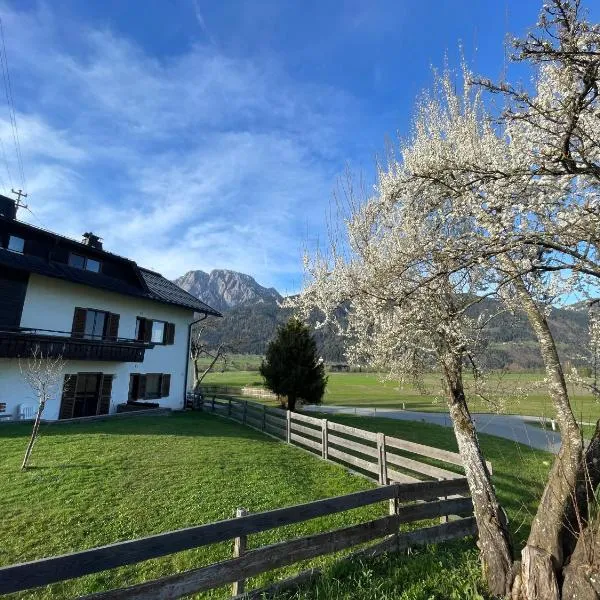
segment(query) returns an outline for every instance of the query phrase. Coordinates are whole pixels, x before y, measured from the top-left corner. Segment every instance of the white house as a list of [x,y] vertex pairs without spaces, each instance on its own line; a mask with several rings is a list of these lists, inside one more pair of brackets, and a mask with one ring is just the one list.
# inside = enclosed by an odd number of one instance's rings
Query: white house
[[36,348],[44,356],[62,356],[65,362],[61,388],[46,406],[44,419],[58,419],[114,413],[119,405],[132,409],[150,404],[177,409],[183,407],[190,377],[189,358],[190,327],[194,320],[208,315],[221,316],[218,312],[155,272],[139,267],[135,262],[103,250],[101,240],[92,234],[84,234],[84,242],[79,242],[16,220],[16,203],[11,199],[0,195],[0,417],[17,418],[37,405],[32,392],[21,374],[21,368]]

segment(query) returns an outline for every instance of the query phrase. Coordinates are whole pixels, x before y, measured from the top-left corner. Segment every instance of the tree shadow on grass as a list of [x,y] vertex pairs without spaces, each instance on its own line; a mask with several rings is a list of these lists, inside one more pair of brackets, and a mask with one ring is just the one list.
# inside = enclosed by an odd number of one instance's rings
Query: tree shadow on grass
[[[47,437],[57,437],[84,434],[139,436],[157,435],[193,437],[225,437],[251,439],[274,443],[279,440],[262,434],[261,432],[228,419],[205,413],[196,413],[190,412],[157,417],[133,417],[122,420],[118,419],[81,423],[43,423],[40,429],[40,435]],[[31,434],[31,424],[5,423],[0,426],[0,439],[24,438]]]

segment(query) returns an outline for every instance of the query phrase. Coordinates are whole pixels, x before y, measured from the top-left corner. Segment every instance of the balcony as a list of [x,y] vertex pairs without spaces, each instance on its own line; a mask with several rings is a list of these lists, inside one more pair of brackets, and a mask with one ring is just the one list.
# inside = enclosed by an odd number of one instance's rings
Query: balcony
[[0,329],[0,358],[29,358],[35,350],[44,357],[61,357],[66,360],[111,361],[116,362],[143,362],[146,349],[153,348],[153,344],[130,339],[120,338],[105,339],[93,336],[79,337],[73,337],[70,332],[24,328],[8,329]]

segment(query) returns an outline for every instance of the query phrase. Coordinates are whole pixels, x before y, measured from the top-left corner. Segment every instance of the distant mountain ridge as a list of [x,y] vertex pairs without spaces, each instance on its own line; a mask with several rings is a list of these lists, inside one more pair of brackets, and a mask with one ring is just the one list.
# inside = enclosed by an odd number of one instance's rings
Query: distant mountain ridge
[[257,283],[255,279],[249,275],[226,269],[215,269],[209,273],[199,270],[190,271],[173,281],[180,287],[222,313],[237,306],[263,302],[276,304],[284,298],[273,288],[266,288]]
[[[175,280],[176,284],[224,314],[224,318],[213,320],[212,328],[206,333],[209,342],[216,345],[223,342],[235,348],[237,352],[247,354],[264,354],[269,341],[273,338],[277,327],[291,316],[291,310],[280,306],[283,296],[274,289],[261,286],[251,276],[233,271],[220,269],[208,274],[202,271],[191,271]],[[488,368],[529,369],[538,369],[543,367],[536,340],[524,314],[511,315],[507,313],[502,313],[493,319],[488,328],[489,341],[485,353]],[[578,365],[585,364],[584,354],[588,336],[588,318],[583,306],[574,305],[566,309],[553,309],[549,316],[549,323],[556,336],[559,353],[562,358]],[[321,354],[328,362],[344,362],[343,346],[339,337],[330,331],[317,330],[316,339]],[[472,307],[472,317],[484,312],[488,314],[498,313],[500,308],[498,301],[486,298]]]

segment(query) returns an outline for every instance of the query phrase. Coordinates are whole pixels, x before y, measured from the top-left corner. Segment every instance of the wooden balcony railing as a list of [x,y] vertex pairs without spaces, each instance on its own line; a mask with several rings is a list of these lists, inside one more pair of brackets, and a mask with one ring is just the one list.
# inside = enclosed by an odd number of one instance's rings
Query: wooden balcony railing
[[60,356],[66,360],[82,360],[128,362],[143,362],[146,349],[153,348],[153,344],[125,338],[105,338],[97,336],[73,337],[71,332],[25,328],[4,329],[0,328],[0,358],[29,358],[37,350],[38,354],[45,357],[55,357]]

